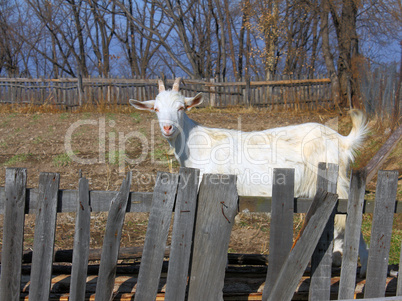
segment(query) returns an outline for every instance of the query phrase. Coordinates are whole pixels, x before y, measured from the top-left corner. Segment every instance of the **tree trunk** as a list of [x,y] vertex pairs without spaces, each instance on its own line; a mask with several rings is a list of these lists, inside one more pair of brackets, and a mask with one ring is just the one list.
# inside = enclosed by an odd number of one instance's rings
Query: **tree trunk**
[[73,12],[74,18],[74,22],[76,27],[78,40],[79,48],[79,55],[77,60],[77,64],[79,69],[79,74],[80,72],[82,77],[88,77],[88,72],[86,63],[85,42],[84,44],[83,32],[84,30],[81,24],[80,19],[80,9],[82,2],[81,0],[78,6],[75,2],[75,0],[71,0],[71,7]]
[[236,79],[238,79],[238,71],[236,67],[235,50],[233,49],[235,49],[233,41],[231,26],[231,18],[229,8],[229,0],[224,0],[224,4],[225,8],[224,8],[226,16],[226,22],[228,38],[229,48],[229,55],[232,62],[233,74]]
[[318,17],[317,14],[313,20],[313,29],[312,27],[313,39],[311,53],[310,63],[308,73],[309,78],[314,78],[315,65],[319,40],[318,27]]
[[327,68],[328,76],[331,80],[332,97],[336,106],[339,106],[340,100],[340,86],[339,81],[334,63],[334,59],[331,50],[329,40],[329,21],[328,23],[329,15],[329,5],[328,0],[322,0],[322,6],[320,14],[321,24],[320,26],[322,38],[322,49],[324,57],[326,68]]
[[268,7],[266,7],[266,12],[262,18],[264,23],[263,25],[265,45],[265,52],[266,80],[273,80],[274,76],[276,72],[276,56],[275,54],[278,42],[278,26],[279,10],[277,0],[270,0],[268,3]]
[[215,0],[215,4],[217,9],[218,15],[217,21],[221,29],[220,32],[220,47],[222,50],[222,55],[221,62],[217,60],[217,64],[221,64],[222,66],[221,77],[222,81],[224,81],[226,76],[226,67],[227,57],[225,48],[226,44],[226,35],[224,27],[224,17],[220,3],[219,4],[220,0]]
[[238,81],[242,79],[243,73],[243,57],[245,52],[244,49],[244,43],[246,27],[248,23],[249,15],[249,11],[248,13],[249,8],[249,4],[248,0],[245,0],[242,4],[242,9],[243,13],[242,18],[242,24],[240,29],[239,38],[239,45],[238,66],[238,72],[237,74],[238,76],[236,80]]
[[352,99],[356,96],[357,98],[359,94],[357,84],[357,76],[355,76],[355,80],[353,80],[352,67],[352,54],[357,55],[358,53],[358,41],[356,27],[357,9],[358,11],[356,0],[343,0],[342,5],[341,16],[338,16],[335,4],[329,0],[328,3],[338,39],[338,50],[339,54],[338,61],[338,75],[340,86],[340,100],[339,105],[345,107],[348,105],[352,106]]

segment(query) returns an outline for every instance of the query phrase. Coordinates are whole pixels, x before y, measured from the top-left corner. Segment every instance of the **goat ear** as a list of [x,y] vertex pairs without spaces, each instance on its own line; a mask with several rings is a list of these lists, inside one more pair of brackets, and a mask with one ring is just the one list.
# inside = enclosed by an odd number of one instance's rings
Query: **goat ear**
[[137,109],[140,110],[144,110],[153,111],[154,109],[155,100],[153,100],[145,101],[141,102],[137,100],[131,99],[130,98],[129,103]]
[[186,109],[189,110],[193,107],[200,105],[203,101],[203,95],[204,94],[200,93],[195,96],[196,97],[189,98],[185,98]]

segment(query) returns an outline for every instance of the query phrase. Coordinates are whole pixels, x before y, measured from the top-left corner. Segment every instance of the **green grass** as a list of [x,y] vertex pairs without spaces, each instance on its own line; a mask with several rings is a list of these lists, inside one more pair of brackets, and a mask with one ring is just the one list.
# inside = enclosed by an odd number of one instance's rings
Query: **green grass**
[[1,126],[3,127],[8,126],[12,119],[13,119],[19,115],[16,113],[9,113],[11,114],[7,114],[6,118],[4,118],[0,125]]
[[141,117],[140,113],[136,112],[134,112],[130,114],[130,117],[133,119],[134,123],[140,123],[141,121]]
[[68,154],[66,153],[62,153],[64,154],[60,154],[54,157],[53,158],[53,165],[56,167],[64,167],[69,165],[72,161],[72,160]]
[[92,117],[92,113],[90,112],[84,112],[83,114],[82,112],[82,117],[86,119],[88,119]]
[[165,149],[161,148],[160,149],[159,147],[155,149],[152,153],[152,155],[155,160],[161,161],[165,161],[167,160],[166,153],[167,155],[167,151]]
[[124,151],[123,151],[115,150],[117,151],[108,152],[107,151],[105,155],[106,159],[106,162],[113,165],[118,165],[120,161],[126,160],[125,159],[126,155]]
[[68,113],[61,113],[59,116],[59,117],[61,120],[65,120],[69,118],[70,114]]
[[34,123],[38,121],[40,119],[41,115],[37,114],[33,114],[35,115],[32,115],[32,123]]
[[13,156],[2,165],[8,166],[13,165],[17,163],[26,161],[30,155],[31,154],[17,154]]
[[116,114],[114,113],[106,113],[106,119],[107,121],[116,120]]
[[[402,235],[402,230],[398,222],[398,219],[394,217],[393,227],[392,231],[391,242],[389,257],[389,264],[391,265],[395,264],[399,264],[400,253],[401,249]],[[363,214],[362,229],[363,236],[368,247],[369,248],[371,236],[372,219],[373,215],[371,214]]]
[[399,230],[393,229],[392,233],[391,242],[390,255],[389,260],[389,264],[399,264],[400,253],[401,249],[402,235],[402,230]]
[[37,136],[33,141],[33,143],[37,145],[37,144],[41,144],[43,142],[43,138],[41,136]]

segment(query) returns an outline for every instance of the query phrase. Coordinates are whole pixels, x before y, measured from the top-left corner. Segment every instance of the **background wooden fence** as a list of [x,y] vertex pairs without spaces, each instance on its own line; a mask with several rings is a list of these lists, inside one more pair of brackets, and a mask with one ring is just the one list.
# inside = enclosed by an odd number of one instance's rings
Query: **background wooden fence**
[[[112,104],[127,105],[129,99],[145,100],[154,99],[158,92],[157,79],[114,79],[94,78],[76,79],[70,78],[52,79],[0,78],[0,103],[46,104],[54,104],[68,108],[74,107],[84,104]],[[204,92],[204,106],[223,107],[241,105],[248,105],[272,108],[284,108],[305,109],[328,108],[333,106],[331,94],[331,84],[329,78],[307,79],[294,79],[283,76],[274,81],[264,81],[222,82],[184,79],[181,90],[185,96],[194,96],[199,92]],[[173,80],[167,79],[166,84],[167,88],[173,84]]]
[[[355,295],[367,298],[402,295],[402,277],[396,278],[388,275],[388,258],[394,213],[402,213],[402,206],[396,200],[398,171],[379,171],[375,203],[364,202],[365,171],[352,173],[350,199],[337,201],[337,196],[330,192],[336,187],[337,165],[321,163],[318,170],[318,190],[314,199],[293,199],[294,169],[274,169],[273,198],[251,197],[237,197],[236,176],[205,174],[198,190],[199,171],[195,169],[181,168],[179,174],[159,173],[153,193],[130,192],[131,173],[124,181],[119,192],[89,191],[88,181],[84,178],[79,179],[79,190],[59,190],[59,174],[41,173],[38,189],[26,189],[26,169],[7,169],[5,187],[0,189],[0,214],[4,214],[0,288],[0,300],[36,300],[105,300],[164,300],[195,300],[291,300],[295,295],[298,300],[352,299]],[[226,269],[228,245],[231,230],[238,208],[257,212],[266,211],[272,212],[268,272],[265,257],[229,254],[229,265]],[[345,251],[340,276],[331,274],[331,245],[328,239],[333,232],[333,208],[339,212],[358,217],[366,211],[374,214],[371,236],[367,280],[357,279],[357,250],[362,219],[347,219],[345,238]],[[125,212],[151,212],[140,264],[118,265],[120,239]],[[72,261],[72,268],[64,263],[57,268],[53,260],[55,223],[58,212],[76,212],[76,228]],[[108,211],[108,219],[99,264],[93,277],[93,266],[88,266],[90,229],[88,225],[91,212]],[[32,262],[27,276],[23,274],[22,253],[24,218],[25,213],[36,213],[34,244],[32,255],[25,263]],[[307,222],[299,240],[292,250],[293,232],[293,212],[307,212]],[[168,232],[173,217],[172,243],[168,252],[169,262],[164,261]],[[312,268],[305,272],[312,255]],[[232,265],[238,265],[237,277]],[[132,251],[131,258],[139,256]]]

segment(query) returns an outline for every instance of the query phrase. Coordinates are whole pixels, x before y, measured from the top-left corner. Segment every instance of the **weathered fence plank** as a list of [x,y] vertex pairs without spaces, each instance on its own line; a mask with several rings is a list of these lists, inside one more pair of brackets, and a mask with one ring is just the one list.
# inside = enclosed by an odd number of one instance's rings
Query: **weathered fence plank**
[[[153,192],[130,192],[127,208],[127,212],[149,212],[151,207]],[[114,198],[119,193],[115,191],[90,191],[91,209],[92,212],[107,212],[110,207],[110,200]],[[57,207],[57,212],[76,212],[76,201],[79,196],[78,190],[64,190],[60,189],[58,194]],[[26,194],[25,214],[33,214],[37,211],[38,195],[37,190],[32,188],[28,188]],[[4,187],[0,187],[0,214],[4,214],[4,198],[5,194]]]
[[97,281],[95,301],[108,301],[112,298],[117,262],[123,225],[125,216],[131,182],[131,172],[127,174],[127,175],[122,184],[119,192],[111,202],[110,205],[103,244],[99,273]]
[[77,209],[74,242],[72,265],[70,289],[70,300],[78,301],[85,300],[86,279],[88,266],[88,262],[90,242],[90,215],[89,192],[88,180],[85,178],[80,178],[79,183],[79,197],[77,200]]
[[366,298],[385,297],[385,281],[387,273],[389,255],[394,211],[398,179],[398,171],[378,171],[378,177],[376,191],[374,215],[373,217],[371,235],[367,273],[367,278],[364,297]]
[[268,260],[269,264],[265,285],[262,297],[263,301],[267,299],[279,273],[283,264],[288,256],[293,243],[293,228],[294,194],[294,169],[274,169],[273,176],[272,199],[272,207],[270,229],[270,247]]
[[285,300],[291,300],[292,297],[314,251],[315,247],[334,208],[337,200],[337,195],[319,189],[315,197],[311,208],[314,212],[311,217],[302,234],[295,246],[289,254],[288,258],[284,263],[269,297],[268,300],[272,301]]
[[52,263],[54,246],[56,221],[57,197],[60,178],[59,174],[51,173],[41,173],[39,178],[38,199],[38,206],[36,216],[33,250],[33,257],[31,271],[31,282],[29,292],[29,300],[37,301],[49,299],[52,270]]
[[[334,225],[335,210],[333,210],[332,214],[331,214],[311,259],[312,272],[310,285],[309,300],[330,300],[331,269],[332,263],[332,257]],[[319,163],[317,178],[317,187],[332,193],[336,193],[338,173],[338,166],[335,164],[327,163]]]
[[172,238],[166,289],[165,300],[184,300],[186,292],[187,280],[189,270],[190,258],[192,247],[192,242],[197,204],[198,184],[198,180],[200,172],[198,169],[184,168],[180,168],[180,177],[176,200]]
[[346,222],[346,226],[344,240],[344,245],[342,259],[341,276],[340,281],[338,298],[339,300],[346,299],[353,299],[355,291],[356,275],[356,271],[358,258],[359,244],[361,237],[362,214],[366,183],[366,169],[355,171],[353,171],[351,177],[350,190],[349,194],[348,215]]
[[19,301],[20,295],[21,269],[24,233],[25,207],[25,203],[26,183],[27,179],[26,174],[26,169],[16,168],[14,169],[6,168],[5,190],[6,194],[5,202],[5,210],[3,226],[2,257],[0,289],[0,300]]
[[227,252],[230,238],[230,234],[238,207],[238,198],[236,186],[236,176],[232,175],[204,174],[199,190],[197,215],[195,229],[195,233],[189,287],[188,300],[196,301],[213,300],[223,300],[223,295],[222,291],[224,283],[225,268],[227,260]]
[[177,174],[173,174],[158,172],[153,198],[151,210],[145,239],[143,255],[141,261],[136,292],[134,300],[139,301],[155,300],[157,294],[166,244],[172,213],[176,195],[179,178]]
[[[402,252],[400,252],[400,258],[399,263],[400,263],[399,267],[397,283],[397,287],[396,296],[402,296],[402,263]],[[402,241],[401,244],[400,250],[402,250]]]

